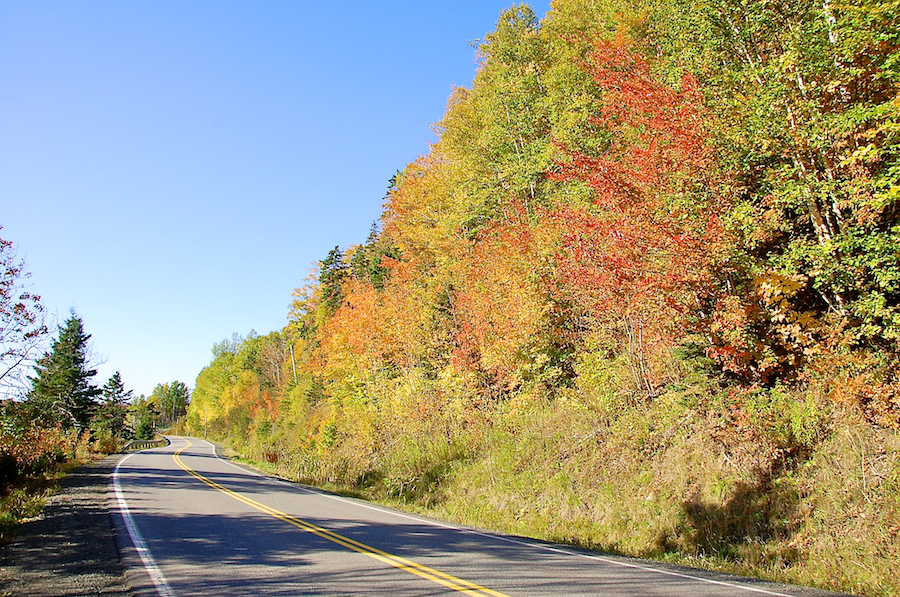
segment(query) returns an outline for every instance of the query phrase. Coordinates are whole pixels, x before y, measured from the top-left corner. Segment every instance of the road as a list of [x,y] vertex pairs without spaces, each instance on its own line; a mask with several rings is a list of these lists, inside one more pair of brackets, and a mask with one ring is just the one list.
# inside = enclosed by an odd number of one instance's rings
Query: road
[[179,596],[224,595],[372,595],[417,596],[466,594],[487,596],[590,595],[695,597],[724,596],[746,597],[824,595],[820,592],[624,558],[608,556],[457,527],[320,492],[265,476],[217,457],[213,445],[200,439],[172,437],[170,446],[128,455],[120,462],[113,477],[117,530],[130,582],[139,595]]

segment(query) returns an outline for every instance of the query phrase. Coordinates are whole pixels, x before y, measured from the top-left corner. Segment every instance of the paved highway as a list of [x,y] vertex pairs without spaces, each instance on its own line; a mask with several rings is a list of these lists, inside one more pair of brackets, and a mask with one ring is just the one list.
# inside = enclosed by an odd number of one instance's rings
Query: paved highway
[[419,596],[463,594],[489,596],[583,595],[650,596],[732,596],[749,597],[821,595],[825,593],[629,559],[602,555],[457,527],[320,492],[262,475],[217,457],[212,444],[195,438],[172,437],[170,446],[133,454],[120,461],[112,480],[111,494],[121,549],[131,583],[139,595],[166,597],[260,595],[370,595]]

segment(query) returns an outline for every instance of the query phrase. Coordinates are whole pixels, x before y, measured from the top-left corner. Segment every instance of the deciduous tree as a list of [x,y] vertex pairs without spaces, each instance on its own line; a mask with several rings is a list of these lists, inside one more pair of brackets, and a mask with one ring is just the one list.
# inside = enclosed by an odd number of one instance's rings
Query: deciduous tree
[[44,321],[42,304],[39,296],[27,290],[27,280],[31,274],[25,270],[24,261],[18,258],[13,243],[0,238],[0,387],[4,388],[7,394],[16,394],[24,389],[24,374],[38,351],[48,331]]
[[151,402],[156,405],[160,412],[161,416],[160,422],[165,425],[173,423],[181,416],[186,414],[190,399],[190,390],[185,383],[178,381],[173,382],[157,384],[148,399]]
[[668,352],[679,342],[700,309],[703,295],[709,292],[715,244],[720,235],[719,217],[727,206],[727,197],[713,197],[710,189],[703,186],[714,163],[704,127],[703,97],[694,78],[684,74],[677,89],[655,79],[648,63],[626,38],[599,41],[585,66],[604,93],[602,107],[595,121],[603,132],[607,149],[598,157],[570,150],[568,160],[559,162],[554,178],[585,182],[594,192],[594,205],[589,209],[563,205],[546,214],[560,227],[559,273],[568,283],[576,301],[594,317],[594,331],[606,337],[611,350],[626,350],[637,390],[653,393],[668,376]]

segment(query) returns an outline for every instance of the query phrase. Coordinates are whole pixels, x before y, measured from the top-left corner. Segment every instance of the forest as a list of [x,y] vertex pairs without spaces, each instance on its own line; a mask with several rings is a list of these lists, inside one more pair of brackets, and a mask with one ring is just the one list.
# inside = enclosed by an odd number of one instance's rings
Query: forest
[[[267,334],[236,335],[213,346],[211,362],[199,374],[177,431],[222,441],[237,455],[284,477],[470,525],[608,551],[872,596],[900,595],[900,340],[900,0],[556,0],[541,20],[527,4],[507,8],[476,47],[478,65],[471,87],[453,90],[428,152],[390,176],[381,216],[365,240],[329,251],[289,298],[287,326]],[[76,437],[99,437],[104,423],[73,402],[52,428]],[[187,402],[187,388],[180,384],[178,409],[159,397],[136,402],[163,423],[174,422]],[[106,391],[118,417],[126,417],[121,379],[73,393],[92,401]],[[84,332],[74,311],[58,335],[80,345]],[[36,367],[49,372],[56,345]],[[32,383],[31,404],[41,399],[40,384]]]
[[288,477],[470,524],[577,545],[869,595],[899,594],[900,511],[900,1],[556,0],[542,20],[526,4],[508,8],[477,47],[479,65],[471,87],[453,90],[429,151],[391,177],[380,220],[361,244],[332,250],[294,293],[285,329],[222,341],[197,379],[186,421],[188,431],[225,440],[236,453]]

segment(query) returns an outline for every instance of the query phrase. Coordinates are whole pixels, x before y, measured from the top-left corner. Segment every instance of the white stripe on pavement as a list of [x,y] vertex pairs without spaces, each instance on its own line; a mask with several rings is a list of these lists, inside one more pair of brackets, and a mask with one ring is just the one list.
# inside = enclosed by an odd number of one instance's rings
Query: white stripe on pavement
[[130,512],[119,482],[119,467],[133,455],[129,455],[122,459],[115,468],[113,475],[113,483],[119,509],[132,542],[143,563],[146,570],[154,584],[160,597],[177,597],[163,575],[138,528]]

